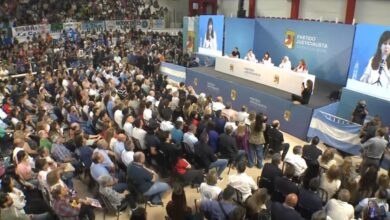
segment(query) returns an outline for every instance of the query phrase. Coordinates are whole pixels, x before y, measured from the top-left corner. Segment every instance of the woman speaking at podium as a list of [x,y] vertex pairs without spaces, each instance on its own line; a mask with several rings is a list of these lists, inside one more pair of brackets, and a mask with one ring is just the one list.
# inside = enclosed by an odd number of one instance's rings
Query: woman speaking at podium
[[390,31],[385,31],[380,37],[375,55],[371,58],[367,66],[363,75],[360,79],[361,82],[364,82],[369,84],[378,86],[386,88],[390,88],[390,56],[389,58],[390,50]]
[[298,96],[294,94],[292,96],[292,101],[297,102],[299,102],[301,104],[308,104],[312,93],[313,87],[313,81],[311,80],[307,80],[306,83],[306,88],[304,83],[302,83],[302,87],[301,96]]

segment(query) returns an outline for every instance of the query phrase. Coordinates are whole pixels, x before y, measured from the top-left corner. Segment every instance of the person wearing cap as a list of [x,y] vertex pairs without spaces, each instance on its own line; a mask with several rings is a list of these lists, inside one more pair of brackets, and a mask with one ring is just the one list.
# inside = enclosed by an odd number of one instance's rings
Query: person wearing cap
[[357,104],[357,105],[354,110],[352,114],[352,118],[351,121],[358,124],[363,125],[366,117],[368,114],[367,105],[365,100],[360,100]]

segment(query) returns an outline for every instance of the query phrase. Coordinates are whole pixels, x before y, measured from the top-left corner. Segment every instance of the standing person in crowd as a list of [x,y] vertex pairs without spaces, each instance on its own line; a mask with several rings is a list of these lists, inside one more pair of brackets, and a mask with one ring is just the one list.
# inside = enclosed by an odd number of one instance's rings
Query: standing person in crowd
[[348,203],[350,199],[350,195],[349,191],[345,189],[341,189],[338,194],[338,199],[333,199],[333,198],[329,200],[324,208],[326,211],[327,215],[333,219],[348,220],[350,220],[355,219],[354,212],[354,207],[350,204]]
[[340,176],[340,172],[339,168],[336,165],[332,165],[327,171],[321,175],[321,180],[320,187],[324,189],[327,193],[328,197],[327,198],[328,200],[333,197],[340,188],[341,184]]
[[282,159],[283,161],[289,149],[290,145],[289,143],[284,143],[284,136],[282,132],[280,130],[280,123],[278,120],[274,120],[272,123],[270,130],[268,132],[268,136],[269,138],[268,143],[269,141],[268,146],[274,153],[278,153],[282,152]]
[[265,128],[265,124],[263,120],[263,114],[259,113],[256,116],[255,121],[251,123],[250,127],[249,144],[250,149],[250,153],[248,157],[248,166],[251,167],[256,164],[258,168],[262,169],[263,165],[263,152],[265,140],[264,135]]
[[388,132],[389,131],[385,128],[378,128],[376,132],[376,136],[372,138],[371,138],[363,144],[362,145],[362,156],[363,160],[361,166],[361,173],[365,171],[368,166],[374,166],[378,168],[379,169],[381,159],[384,152],[388,144],[388,141],[384,139],[384,137]]

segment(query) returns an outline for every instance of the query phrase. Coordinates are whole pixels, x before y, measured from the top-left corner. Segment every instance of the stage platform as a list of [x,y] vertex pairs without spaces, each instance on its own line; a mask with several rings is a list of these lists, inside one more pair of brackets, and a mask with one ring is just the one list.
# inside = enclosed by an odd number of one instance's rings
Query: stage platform
[[224,97],[225,103],[230,101],[235,109],[240,109],[242,105],[247,105],[250,111],[259,111],[268,115],[269,120],[278,119],[281,123],[281,129],[303,140],[306,140],[312,114],[314,109],[328,105],[332,103],[329,97],[330,91],[339,90],[342,86],[319,80],[316,80],[314,92],[308,105],[296,105],[291,102],[291,94],[277,89],[229,75],[216,71],[211,67],[197,67],[187,69],[186,80],[186,85],[192,85],[198,93],[203,92],[212,95],[213,97],[220,96]]

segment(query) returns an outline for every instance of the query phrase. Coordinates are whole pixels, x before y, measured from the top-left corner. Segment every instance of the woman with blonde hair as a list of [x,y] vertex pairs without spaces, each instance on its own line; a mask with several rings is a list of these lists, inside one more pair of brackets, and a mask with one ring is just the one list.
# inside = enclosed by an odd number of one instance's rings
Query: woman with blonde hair
[[332,165],[336,165],[337,163],[335,159],[334,161],[334,150],[330,148],[327,148],[324,153],[318,158],[318,160],[320,167],[326,170],[328,170]]
[[327,192],[328,196],[328,200],[333,197],[340,188],[341,184],[340,175],[340,170],[336,165],[332,165],[324,174],[321,175],[321,180],[320,187],[324,189]]
[[247,126],[243,123],[239,123],[238,127],[237,128],[235,138],[236,138],[237,148],[240,150],[244,150],[247,155],[248,155],[249,151],[248,140],[248,131]]

